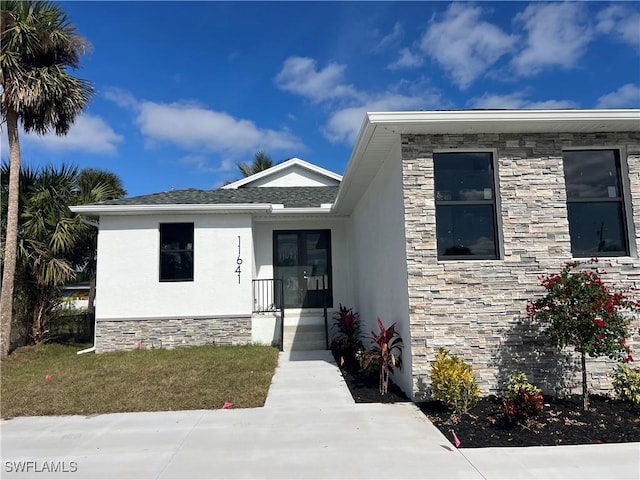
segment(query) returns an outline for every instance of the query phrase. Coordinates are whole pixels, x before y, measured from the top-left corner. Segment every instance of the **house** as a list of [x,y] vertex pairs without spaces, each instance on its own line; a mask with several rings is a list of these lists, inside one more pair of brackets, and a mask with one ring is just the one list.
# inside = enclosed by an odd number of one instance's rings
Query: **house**
[[[77,207],[73,210],[99,220],[95,351],[131,348],[138,342],[147,346],[215,343],[280,342],[282,334],[286,348],[324,348],[324,311],[330,317],[340,304],[355,307],[368,333],[379,316],[387,325],[394,321],[404,341],[403,368],[393,380],[413,399],[428,393],[430,362],[441,345],[472,363],[484,393],[492,392],[514,368],[524,369],[534,381],[550,389],[563,377],[560,367],[575,360],[569,351],[561,355],[543,349],[523,320],[526,302],[541,293],[538,276],[558,269],[568,260],[598,256],[608,272],[607,279],[624,288],[640,287],[640,110],[483,110],[367,113],[343,177],[296,158],[215,191],[179,190]],[[612,364],[598,359],[589,366],[591,388],[596,391],[610,388],[606,373]],[[638,330],[630,345],[640,346]],[[123,288],[132,293],[124,299]]]
[[78,282],[80,283],[67,284],[63,286],[62,293],[62,305],[66,308],[76,310],[86,311],[88,308],[88,303],[90,288],[89,282]]

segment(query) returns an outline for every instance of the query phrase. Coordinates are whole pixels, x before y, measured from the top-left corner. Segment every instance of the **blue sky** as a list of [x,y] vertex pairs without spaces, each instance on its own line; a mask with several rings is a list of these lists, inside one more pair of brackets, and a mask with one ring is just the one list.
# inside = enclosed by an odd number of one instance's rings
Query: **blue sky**
[[130,196],[181,188],[217,188],[225,181],[240,178],[235,162],[250,161],[257,150],[265,150],[277,162],[295,156],[342,174],[366,111],[496,108],[640,108],[640,4],[636,2],[611,3],[439,2],[74,2],[61,3],[80,33],[94,45],[75,74],[94,83],[95,98],[66,137],[22,135],[23,161],[33,165],[67,162],[80,166],[108,169],[120,175]]

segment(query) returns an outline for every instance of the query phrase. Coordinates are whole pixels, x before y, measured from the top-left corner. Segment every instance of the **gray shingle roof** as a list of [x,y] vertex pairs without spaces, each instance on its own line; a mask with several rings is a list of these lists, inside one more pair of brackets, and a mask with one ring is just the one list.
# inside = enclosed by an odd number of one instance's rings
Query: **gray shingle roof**
[[255,204],[259,203],[272,204],[284,204],[286,208],[319,207],[323,204],[334,203],[339,186],[329,186],[327,187],[263,187],[228,189],[206,190],[191,189],[177,190],[102,202],[97,205],[146,205],[201,204]]

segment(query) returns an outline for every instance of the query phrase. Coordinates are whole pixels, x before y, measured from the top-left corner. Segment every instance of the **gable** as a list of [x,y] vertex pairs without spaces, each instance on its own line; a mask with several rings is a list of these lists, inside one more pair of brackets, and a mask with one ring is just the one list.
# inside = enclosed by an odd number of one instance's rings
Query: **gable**
[[343,176],[309,163],[299,158],[293,158],[270,168],[222,187],[224,189],[252,188],[253,187],[334,187],[339,185]]

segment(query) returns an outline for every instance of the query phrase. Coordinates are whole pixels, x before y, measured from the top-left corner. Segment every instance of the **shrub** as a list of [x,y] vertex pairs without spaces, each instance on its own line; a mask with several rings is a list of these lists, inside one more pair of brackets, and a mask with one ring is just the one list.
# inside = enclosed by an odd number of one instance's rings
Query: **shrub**
[[366,377],[372,377],[378,374],[379,370],[378,366],[369,360],[369,351],[363,347],[360,347],[356,353],[356,360],[358,363],[359,368],[359,372]]
[[631,368],[628,364],[619,364],[610,374],[613,380],[614,391],[617,399],[630,402],[636,405],[640,405],[640,367]]
[[[587,410],[589,406],[587,385],[586,356],[597,357],[603,356],[628,362],[633,360],[626,340],[630,333],[630,314],[639,310],[639,304],[629,299],[621,292],[612,290],[603,283],[597,270],[578,270],[579,262],[568,262],[560,272],[546,275],[541,278],[541,284],[546,290],[545,296],[527,304],[527,313],[529,318],[540,323],[543,327],[543,332],[557,348],[574,347],[581,356],[583,409]],[[592,258],[591,263],[596,264],[599,260]]]
[[466,413],[469,409],[477,403],[480,398],[480,390],[470,365],[456,355],[451,355],[447,349],[439,348],[437,352],[435,361],[431,361],[431,381],[433,397],[441,402],[449,408],[456,414]]
[[402,361],[401,357],[402,349],[402,339],[399,334],[395,331],[395,323],[386,328],[378,316],[377,321],[379,332],[371,331],[371,337],[374,342],[373,348],[364,351],[364,358],[363,369],[366,370],[372,363],[378,367],[379,375],[379,389],[382,396],[387,393],[390,373],[393,373],[395,367],[402,369]]
[[335,356],[336,360],[340,362],[341,366],[348,370],[354,369],[358,365],[356,357],[356,352],[363,346],[360,337],[360,332],[359,313],[353,312],[353,308],[348,308],[340,304],[339,310],[333,317],[334,321],[333,328],[337,331],[334,338],[331,343],[331,349]]
[[543,408],[543,396],[541,390],[529,382],[525,373],[517,371],[512,373],[506,384],[506,390],[503,399],[503,412],[511,423],[529,424],[531,419],[539,414]]

